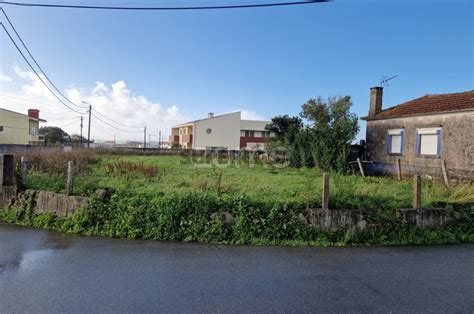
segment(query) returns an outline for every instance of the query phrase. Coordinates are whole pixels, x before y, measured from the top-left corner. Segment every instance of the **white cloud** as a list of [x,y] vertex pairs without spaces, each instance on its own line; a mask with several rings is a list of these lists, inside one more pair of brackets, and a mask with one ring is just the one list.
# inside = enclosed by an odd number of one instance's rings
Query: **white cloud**
[[257,114],[256,111],[252,110],[251,110],[242,109],[237,111],[241,111],[241,118],[244,120],[267,120],[267,119]]
[[[82,100],[93,105],[93,115],[95,110],[106,116],[107,119],[96,113],[92,118],[91,138],[100,139],[113,139],[114,134],[117,140],[143,140],[143,128],[145,124],[152,135],[152,140],[156,141],[158,132],[162,131],[163,140],[166,140],[172,126],[182,123],[189,119],[181,114],[177,106],[163,107],[158,103],[152,101],[142,95],[138,95],[128,89],[125,81],[118,81],[110,85],[102,82],[96,82],[94,88],[78,88],[71,85],[64,93],[73,103],[84,106]],[[40,117],[48,121],[47,125],[63,126],[68,133],[80,133],[80,114],[70,111],[55,98],[43,85],[33,72],[22,70],[16,63],[13,68],[17,76],[26,82],[21,87],[22,92],[10,93],[8,97],[0,96],[0,106],[12,110],[25,113],[28,108],[40,108]],[[74,108],[83,112],[84,122],[83,135],[87,133],[87,108]],[[98,119],[104,120],[117,128],[112,127]],[[110,121],[111,120],[119,122],[122,126]],[[27,99],[22,100],[17,98]]]
[[10,82],[13,80],[10,77],[1,73],[0,74],[0,82]]

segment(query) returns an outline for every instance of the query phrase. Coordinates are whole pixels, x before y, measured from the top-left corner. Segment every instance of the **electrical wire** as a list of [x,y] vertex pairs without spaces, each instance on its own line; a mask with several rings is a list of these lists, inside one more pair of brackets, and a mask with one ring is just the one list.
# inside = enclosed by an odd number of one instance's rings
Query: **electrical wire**
[[76,119],[75,121],[62,125],[57,126],[60,128],[62,128],[67,127],[76,123],[80,122],[80,119]]
[[14,26],[6,13],[3,9],[4,8],[0,8],[7,21],[20,41],[23,46],[33,61],[45,77],[57,92],[65,99],[71,104],[79,108],[85,108],[85,107],[78,105],[74,103],[65,96],[56,86],[53,82],[48,76],[43,69],[38,63],[26,45]]
[[38,78],[49,91],[65,106],[72,111],[73,111],[80,114],[86,114],[84,113],[76,110],[67,105],[62,99],[57,96],[45,82],[41,77],[36,70],[31,64],[21,50],[11,35],[6,28],[4,24],[0,22],[0,24],[16,48],[28,65]]
[[104,118],[123,127],[133,128],[137,129],[138,128],[142,129],[142,127],[132,126],[126,125],[118,122],[114,120],[99,112],[97,109],[93,108],[92,108],[94,112],[95,112]]
[[128,10],[151,11],[160,11],[183,10],[211,10],[234,9],[255,8],[288,6],[312,4],[329,2],[332,0],[308,0],[306,1],[280,2],[265,3],[257,4],[259,3],[250,4],[232,5],[210,6],[193,6],[171,7],[132,7],[110,6],[77,5],[59,4],[26,3],[9,1],[3,1],[0,3],[4,4],[17,6],[32,7],[57,8],[76,9],[117,10]]
[[112,128],[119,131],[126,133],[142,133],[142,131],[131,131],[125,130],[118,128],[115,126],[103,120],[93,113],[91,115],[95,117],[98,120]]

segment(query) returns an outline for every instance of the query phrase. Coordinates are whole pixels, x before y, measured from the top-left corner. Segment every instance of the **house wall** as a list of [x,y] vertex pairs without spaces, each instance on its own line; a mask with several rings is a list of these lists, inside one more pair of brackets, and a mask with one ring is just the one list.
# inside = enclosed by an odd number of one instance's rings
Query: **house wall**
[[[241,115],[239,111],[234,113],[228,114],[214,117],[214,118],[197,121],[194,123],[193,144],[193,149],[205,149],[211,147],[221,147],[231,149],[239,149],[240,145],[240,135]],[[212,131],[210,133],[206,132],[208,128]]]
[[[402,175],[420,174],[441,175],[441,163],[443,159],[446,160],[447,169],[458,174],[472,176],[474,175],[474,112],[463,112],[452,114],[438,114],[412,117],[367,121],[367,132],[366,136],[367,146],[367,159],[374,161],[373,165],[368,164],[369,172],[376,173],[396,173],[396,160],[400,157],[402,166]],[[442,127],[441,154],[440,158],[435,157],[419,156],[416,155],[416,129],[424,127]],[[387,133],[389,129],[395,129],[397,128],[404,128],[404,137],[403,152],[402,156],[392,156],[387,153]]]
[[[7,144],[26,145],[35,142],[39,141],[38,133],[39,127],[39,122],[25,115],[13,112],[8,110],[0,109],[0,124],[3,128],[3,131],[0,131],[0,144]],[[37,130],[35,135],[31,134],[31,130],[33,127]]]

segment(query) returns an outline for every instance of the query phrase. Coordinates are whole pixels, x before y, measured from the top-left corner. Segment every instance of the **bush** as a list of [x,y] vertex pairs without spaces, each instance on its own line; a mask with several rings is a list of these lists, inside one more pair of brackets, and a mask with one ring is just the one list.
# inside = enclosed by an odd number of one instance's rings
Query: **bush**
[[[72,233],[134,239],[146,239],[214,243],[254,244],[359,245],[449,243],[468,241],[474,241],[474,208],[456,209],[456,219],[441,227],[421,229],[409,225],[392,210],[373,210],[366,218],[369,227],[362,232],[355,233],[351,230],[341,229],[329,232],[315,230],[300,221],[298,217],[302,210],[294,204],[274,202],[270,203],[243,196],[237,197],[226,194],[189,192],[159,193],[155,194],[120,191],[111,193],[108,199],[93,197],[88,205],[69,218],[59,218],[49,214],[35,214],[31,213],[32,199],[23,199],[19,208],[14,210],[0,211],[0,220]],[[228,212],[236,218],[234,225],[225,223],[222,212]],[[220,213],[215,220],[211,219],[211,213]]]
[[68,161],[73,161],[74,165],[74,172],[77,174],[83,174],[90,173],[92,165],[98,162],[99,158],[97,154],[90,150],[76,150],[68,152],[58,149],[44,149],[40,150],[34,150],[28,153],[21,154],[19,153],[15,153],[15,159],[16,163],[20,163],[20,157],[25,155],[28,159],[28,169],[32,171],[42,172],[51,175],[64,175],[67,173],[68,165]]

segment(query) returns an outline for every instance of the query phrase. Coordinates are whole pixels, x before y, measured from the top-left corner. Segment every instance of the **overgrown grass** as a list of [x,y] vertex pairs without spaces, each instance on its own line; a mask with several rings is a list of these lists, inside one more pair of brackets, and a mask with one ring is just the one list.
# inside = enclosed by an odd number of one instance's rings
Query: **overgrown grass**
[[[332,232],[319,231],[309,227],[298,219],[298,215],[308,208],[320,207],[322,180],[321,170],[301,168],[277,168],[258,162],[237,164],[233,161],[226,165],[217,165],[181,157],[126,156],[98,155],[88,152],[73,153],[49,152],[29,155],[28,188],[65,192],[67,160],[75,160],[74,194],[92,196],[90,204],[66,219],[47,214],[33,214],[31,200],[22,200],[20,208],[0,211],[0,220],[15,223],[73,233],[114,237],[214,243],[308,245],[353,245],[454,243],[474,240],[474,185],[461,184],[446,188],[441,182],[423,180],[422,207],[443,207],[456,211],[456,219],[442,227],[423,230],[409,225],[393,209],[410,207],[412,200],[412,180],[399,181],[388,178],[350,176],[331,174],[330,208],[371,209],[366,219],[369,227],[364,231],[356,233],[351,230],[342,229]],[[237,219],[233,225],[227,225],[220,215],[215,221],[209,217],[214,213],[230,212]],[[110,192],[108,198],[100,199],[94,196],[96,188],[104,188]]]
[[[260,163],[250,165],[246,163],[214,166],[201,163],[197,164],[184,157],[158,156],[115,156],[105,155],[97,162],[90,163],[90,170],[80,173],[75,179],[75,194],[88,195],[96,188],[111,188],[139,193],[199,192],[225,194],[255,198],[267,203],[280,202],[291,202],[302,208],[320,206],[322,182],[322,173],[319,169],[295,168],[280,169]],[[331,174],[330,207],[335,208],[362,209],[390,209],[411,207],[412,197],[412,179],[399,181],[390,178],[350,176]],[[426,208],[468,205],[474,203],[474,184],[462,184],[446,187],[439,181],[424,180],[423,185],[422,206]],[[38,171],[31,171],[28,177],[30,188],[64,192],[66,183],[65,172],[54,175]]]

